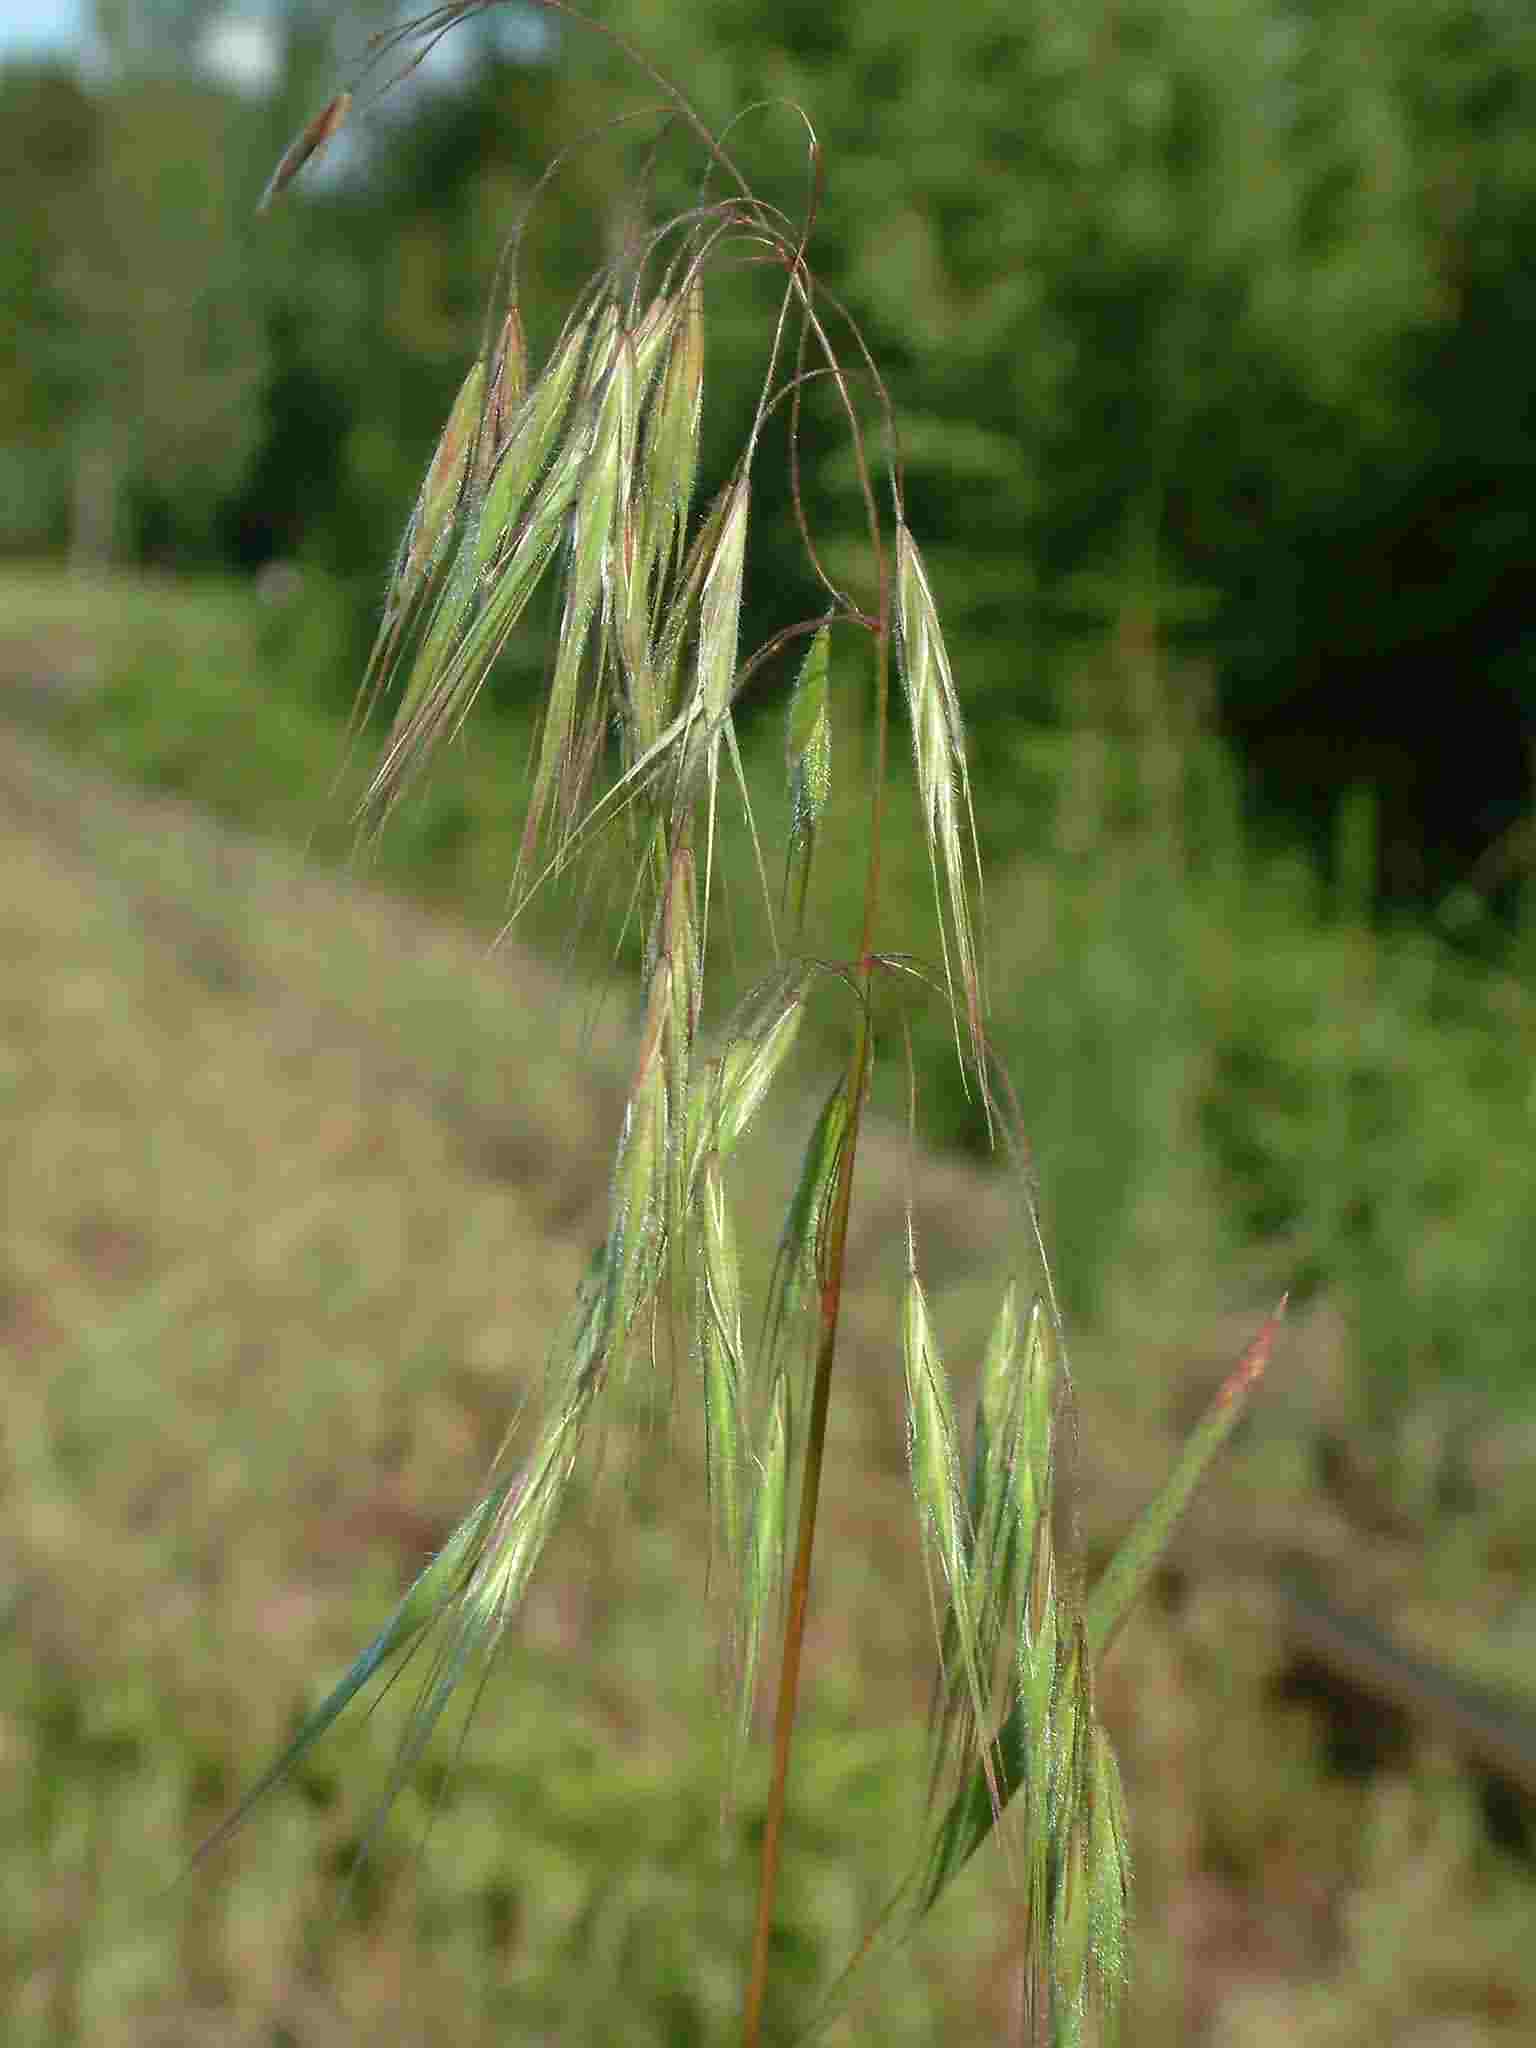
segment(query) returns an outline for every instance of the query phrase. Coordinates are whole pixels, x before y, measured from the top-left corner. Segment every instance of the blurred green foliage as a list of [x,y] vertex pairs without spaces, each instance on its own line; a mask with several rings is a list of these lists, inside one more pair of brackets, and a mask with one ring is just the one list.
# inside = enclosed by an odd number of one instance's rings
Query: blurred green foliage
[[[807,192],[805,109],[822,151],[815,265],[860,322],[895,395],[913,515],[944,601],[997,847],[1011,852],[1013,727],[1073,721],[1087,664],[1108,641],[1151,620],[1187,690],[1244,746],[1244,802],[1330,858],[1336,805],[1356,782],[1378,793],[1378,883],[1405,903],[1490,872],[1526,801],[1536,655],[1527,607],[1536,470],[1536,17],[1512,0],[1083,0],[1068,9],[984,0],[955,21],[911,0],[824,6],[616,1],[599,11],[720,125],[762,191],[798,216]],[[360,646],[415,483],[479,332],[496,258],[556,153],[569,151],[518,252],[525,308],[537,343],[650,191],[659,207],[689,202],[698,152],[653,148],[655,121],[604,129],[658,95],[602,38],[514,3],[453,32],[459,58],[356,120],[331,159],[258,224],[250,211],[281,145],[329,94],[385,11],[289,5],[275,90],[244,100],[191,62],[214,6],[162,3],[102,14],[118,63],[97,83],[14,69],[0,81],[1,132],[22,230],[8,258],[17,309],[0,408],[0,545],[60,544],[190,564],[296,557],[341,579]],[[757,386],[775,279],[733,276],[710,305],[711,432],[718,469]],[[821,393],[806,407],[803,485],[812,525],[838,573],[856,574],[865,550],[847,446]],[[817,609],[790,513],[787,463],[753,509],[760,586]],[[503,689],[525,695],[532,670],[513,665]]]

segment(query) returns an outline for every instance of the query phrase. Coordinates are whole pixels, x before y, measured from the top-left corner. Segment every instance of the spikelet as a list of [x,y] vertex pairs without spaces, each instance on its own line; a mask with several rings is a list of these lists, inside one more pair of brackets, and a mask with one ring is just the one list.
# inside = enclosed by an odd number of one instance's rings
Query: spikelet
[[754,1457],[756,1472],[750,1528],[739,1600],[738,1729],[743,1732],[752,1711],[762,1625],[783,1577],[788,1474],[796,1449],[797,1366],[806,1361],[795,1345],[806,1333],[805,1310],[825,1269],[832,1204],[851,1128],[846,1080],[832,1089],[811,1129],[782,1227],[754,1370],[753,1406],[757,1414]]
[[352,93],[343,91],[335,95],[288,146],[271,176],[256,209],[258,214],[265,213],[307,163],[324,149],[346,120],[352,105]]
[[786,746],[791,815],[783,895],[786,907],[792,899],[797,927],[802,924],[818,825],[828,800],[831,780],[831,728],[828,695],[830,628],[824,624],[814,635],[794,686],[789,703]]
[[896,598],[897,652],[909,704],[917,786],[939,912],[944,971],[956,1019],[965,1017],[968,1045],[961,1049],[991,1115],[983,1030],[984,995],[970,898],[980,890],[980,865],[959,699],[930,585],[919,552],[905,523],[898,523],[896,541]]

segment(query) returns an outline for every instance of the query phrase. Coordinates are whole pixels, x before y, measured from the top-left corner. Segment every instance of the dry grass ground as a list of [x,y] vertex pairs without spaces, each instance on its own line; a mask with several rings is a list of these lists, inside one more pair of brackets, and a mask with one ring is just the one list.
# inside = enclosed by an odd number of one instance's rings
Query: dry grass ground
[[[464,1746],[404,1792],[343,1903],[343,1882],[391,1759],[388,1710],[332,1743],[216,1862],[177,1882],[187,1856],[465,1504],[540,1364],[596,1230],[621,1087],[614,1019],[538,965],[164,803],[134,799],[0,727],[0,1397],[5,1451],[0,1657],[0,2001],[16,2044],[704,2042],[729,2039],[751,1893],[756,1780],[722,1829],[698,1442],[664,1427],[674,1390],[635,1389],[632,1421],[582,1499]],[[1220,1474],[1178,1556],[1105,1674],[1105,1708],[1125,1758],[1142,1896],[1129,2038],[1140,2044],[1516,2043],[1536,2025],[1530,1811],[1519,1789],[1524,1739],[1405,1666],[1354,1674],[1274,1560],[1304,1559],[1336,1600],[1449,1661],[1533,1693],[1531,1446],[1468,1427],[1462,1510],[1428,1531],[1348,1448],[1354,1362],[1346,1333],[1318,1312],[1284,1346],[1261,1423]],[[892,1288],[906,1147],[887,1135],[864,1161],[841,1419],[834,1444],[788,1889],[784,1981],[791,2004],[836,1967],[897,1872],[918,1761],[929,1629],[907,1506]],[[1194,1286],[1170,1239],[1164,1272],[1121,1275],[1105,1325],[1080,1344],[1082,1520],[1096,1552],[1160,1474],[1178,1431],[1250,1328]],[[845,2039],[997,2040],[1011,1999],[1007,1884],[990,1862],[848,2025]],[[1001,1186],[953,1163],[919,1165],[919,1217],[943,1332],[958,1359],[990,1313],[988,1261],[1011,1227]],[[771,1234],[797,1134],[776,1128],[752,1187],[757,1219]]]

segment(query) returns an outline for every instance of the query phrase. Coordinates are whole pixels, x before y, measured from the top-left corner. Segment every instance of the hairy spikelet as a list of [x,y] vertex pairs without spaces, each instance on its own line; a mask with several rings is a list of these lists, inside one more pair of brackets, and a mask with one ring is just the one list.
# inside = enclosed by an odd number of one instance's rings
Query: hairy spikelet
[[464,536],[438,598],[399,707],[388,746],[365,796],[369,808],[387,807],[439,742],[456,732],[556,554],[579,479],[579,463],[571,451],[564,449],[527,509],[524,520],[490,562],[476,558],[485,538],[483,525]]
[[907,1272],[903,1316],[909,1465],[936,1618],[940,1617],[941,1660],[947,1650],[951,1669],[941,1672],[940,1683],[946,1689],[963,1681],[963,1692],[974,1726],[984,1729],[988,1722],[989,1677],[978,1618],[978,1589],[973,1576],[975,1550],[949,1382],[918,1273],[910,1216],[907,1233]]
[[[1081,1611],[1064,1589],[1054,1559],[1050,1507],[1053,1420],[1060,1369],[1054,1320],[1038,1300],[1031,1312],[1016,1381],[1010,1373],[1009,1306],[1006,1301],[989,1347],[981,1385],[971,1495],[978,1565],[1007,1523],[987,1506],[1000,1474],[1012,1467],[1008,1513],[1016,1518],[1018,1556],[1029,1560],[1020,1577],[1010,1703],[991,1741],[990,1760],[972,1759],[972,1745],[954,1744],[960,1753],[960,1784],[932,1832],[910,1894],[910,1921],[923,1918],[1016,1801],[1022,1845],[1022,1880],[1033,1924],[1050,1931],[1048,1950],[1030,1981],[1031,2017],[1039,2037],[1066,2048],[1082,2039],[1086,2015],[1095,2006],[1112,2027],[1125,1971],[1130,1882],[1128,1832],[1117,1766],[1107,1737],[1093,1716],[1092,1668],[1166,1542],[1199,1476],[1229,1434],[1266,1365],[1279,1322],[1272,1316],[1237,1365],[1188,1443],[1169,1479],[1134,1526]],[[996,1448],[1010,1434],[1011,1455]]]
[[704,385],[704,318],[702,285],[696,274],[683,290],[680,304],[669,305],[665,328],[665,364],[660,391],[647,416],[642,445],[639,508],[643,525],[632,541],[635,586],[643,593],[648,585],[654,602],[667,567],[681,564],[697,474]]
[[898,523],[896,543],[897,650],[909,703],[917,785],[938,904],[946,980],[958,1015],[965,1015],[970,1065],[984,1102],[990,1106],[983,1029],[984,999],[971,899],[980,889],[980,866],[959,700],[932,592],[919,552],[905,523]]
[[770,1373],[776,1376],[780,1368],[776,1362],[791,1335],[795,1322],[822,1273],[826,1233],[834,1191],[850,1129],[851,1117],[847,1083],[840,1080],[827,1098],[811,1132],[782,1227],[764,1320],[763,1353]]
[[257,1804],[286,1779],[356,1697],[396,1668],[400,1659],[434,1628],[460,1597],[483,1552],[487,1530],[515,1483],[510,1477],[502,1480],[467,1514],[413,1584],[379,1632],[301,1724],[293,1738],[241,1799],[239,1805],[197,1851],[199,1860],[218,1848],[235,1832]]
[[[776,976],[744,1001],[727,1027],[722,1048],[692,1089],[682,1161],[686,1197],[691,1205],[697,1269],[696,1347],[705,1396],[707,1468],[717,1539],[734,1582],[743,1583],[750,1566],[743,1547],[746,1495],[753,1490],[740,1270],[723,1171],[792,1050],[803,1014],[804,971],[798,968]],[[769,1445],[760,1463],[771,1468],[777,1452]],[[753,1538],[767,1535],[754,1517]]]
[[617,631],[624,672],[627,760],[637,760],[655,744],[669,716],[672,678],[658,644],[664,594],[684,559],[687,521],[697,468],[703,392],[703,319],[701,290],[696,280],[679,299],[658,301],[652,319],[660,383],[641,417],[632,491],[628,492],[615,562]]
[[1128,1972],[1127,1938],[1131,1890],[1128,1819],[1117,1759],[1103,1729],[1095,1724],[1089,1768],[1089,1836],[1087,1851],[1090,1890],[1089,1913],[1089,1944],[1098,1992],[1111,2028],[1117,2021],[1121,1994]]
[[741,1481],[744,1466],[745,1420],[743,1406],[745,1381],[739,1260],[718,1154],[707,1156],[699,1177],[696,1197],[700,1254],[695,1330],[704,1393],[707,1472],[718,1540],[728,1570],[734,1576],[742,1568]]
[[[981,1712],[959,1661],[959,1618],[952,1609],[945,1616],[940,1648],[941,1675],[933,1722],[930,1763],[930,1804],[936,1803],[981,1756],[1011,1692],[1017,1646],[1027,1626],[1028,1575],[1041,1532],[1048,1472],[1038,1473],[1026,1447],[1031,1418],[1032,1341],[1044,1308],[1036,1301],[1022,1355],[1015,1281],[1009,1283],[988,1341],[978,1388],[968,1489],[968,1549],[966,1572]],[[1005,1701],[996,1704],[1000,1684]]]
[[754,1707],[764,1621],[781,1581],[785,1543],[790,1457],[789,1387],[783,1376],[775,1384],[766,1413],[758,1431],[748,1546],[744,1562],[738,1624],[737,1709],[733,1724],[738,1747],[747,1734]]
[[803,1018],[808,968],[796,961],[751,993],[740,1005],[724,1035],[722,1049],[713,1065],[709,1088],[699,1097],[699,1129],[722,1157],[729,1157],[741,1140],[794,1048]]
[[589,304],[572,319],[539,375],[522,397],[501,409],[496,428],[498,445],[472,525],[466,534],[469,565],[476,576],[495,569],[521,533],[537,486],[562,445],[578,391],[589,378],[593,364],[601,365],[604,347],[613,327],[601,306]]
[[655,1304],[667,1252],[680,1253],[684,1231],[682,1174],[692,1043],[698,1015],[699,973],[691,855],[686,847],[676,850],[654,922],[643,1033],[614,1174],[607,1341],[618,1345]]
[[386,597],[386,616],[407,614],[437,562],[448,537],[476,445],[486,384],[485,364],[477,361],[470,369],[459,392],[425,478],[402,550],[402,557]]
[[482,497],[510,442],[528,384],[527,347],[515,298],[507,307],[490,353],[488,381],[474,458],[473,489]]
[[797,1342],[807,1333],[805,1311],[823,1274],[831,1207],[850,1129],[847,1083],[841,1080],[824,1102],[807,1142],[779,1241],[754,1368],[753,1408],[756,1414],[756,1475],[751,1533],[742,1578],[739,1620],[738,1694],[742,1724],[751,1714],[762,1627],[782,1578],[788,1472],[796,1448],[797,1368],[806,1362]]
[[549,1419],[515,1487],[502,1503],[462,1598],[466,1616],[477,1637],[476,1648],[493,1646],[521,1602],[533,1570],[555,1525],[571,1476],[593,1390],[574,1389],[571,1399]]
[[831,727],[828,694],[830,627],[823,625],[814,636],[793,688],[788,712],[787,755],[791,816],[783,896],[787,906],[792,898],[797,926],[802,923],[818,824],[829,798],[831,778]]
[[699,802],[705,817],[705,890],[706,924],[712,877],[721,745],[726,746],[748,824],[756,841],[745,774],[737,745],[731,711],[735,684],[749,498],[748,476],[744,470],[727,488],[722,503],[718,541],[709,562],[700,596],[698,642],[694,695],[689,709],[680,794],[687,803]]

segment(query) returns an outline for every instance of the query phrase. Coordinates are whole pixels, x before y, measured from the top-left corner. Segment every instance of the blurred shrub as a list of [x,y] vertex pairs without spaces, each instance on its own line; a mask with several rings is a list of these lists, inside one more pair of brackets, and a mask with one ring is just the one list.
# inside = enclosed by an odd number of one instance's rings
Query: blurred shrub
[[[1536,691],[1526,605],[1532,559],[1523,506],[1535,490],[1536,32],[1526,11],[1495,0],[1339,0],[1302,10],[1278,0],[1096,0],[1064,10],[984,0],[955,22],[909,0],[824,7],[625,3],[608,13],[718,121],[758,108],[735,136],[758,181],[795,213],[803,204],[805,134],[783,103],[797,99],[814,121],[827,180],[817,221],[818,266],[864,325],[897,390],[911,506],[938,581],[993,797],[1007,804],[1013,728],[1073,722],[1082,652],[1117,632],[1140,552],[1158,560],[1164,641],[1209,667],[1219,720],[1259,768],[1244,797],[1298,822],[1325,855],[1342,791],[1368,780],[1380,794],[1379,880],[1401,902],[1440,892],[1516,820],[1529,796],[1525,749]],[[269,106],[239,104],[189,72],[176,10],[149,10],[116,82],[12,72],[3,90],[22,221],[6,277],[18,305],[0,439],[9,450],[88,443],[111,469],[72,500],[93,544],[186,561],[299,558],[341,579],[362,621],[372,610],[418,477],[479,330],[492,269],[552,156],[631,103],[597,40],[575,32],[464,43],[472,60],[358,126],[338,164],[257,225],[249,213],[277,149],[331,87],[333,34],[355,49],[366,9],[328,25],[295,11],[281,86]],[[661,161],[637,128],[577,150],[532,218],[519,253],[536,349],[590,266],[610,255],[647,177],[680,200],[693,168]],[[841,455],[822,460],[816,428],[830,394],[808,393],[803,487],[838,575],[866,570],[855,481]],[[711,323],[715,456],[762,374],[751,306]],[[799,566],[787,485],[754,505],[754,541],[769,584],[819,605]],[[24,532],[52,542],[63,504],[55,489]],[[514,665],[496,683],[504,702],[526,701],[530,675]]]

